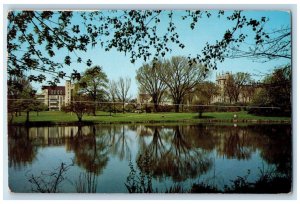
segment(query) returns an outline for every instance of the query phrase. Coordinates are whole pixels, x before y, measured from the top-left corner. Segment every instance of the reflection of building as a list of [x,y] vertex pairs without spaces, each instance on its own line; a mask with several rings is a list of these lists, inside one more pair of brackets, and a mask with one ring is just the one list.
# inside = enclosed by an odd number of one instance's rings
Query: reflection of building
[[67,80],[65,86],[43,86],[42,89],[42,94],[37,95],[37,99],[42,102],[46,105],[48,106],[49,110],[55,111],[56,110],[61,110],[61,108],[62,106],[70,103],[72,99],[72,92],[74,89],[74,85],[70,83],[72,82],[68,80]]
[[75,137],[88,136],[86,135],[92,134],[92,130],[90,127],[86,126],[81,128],[79,134],[79,128],[76,126],[54,126],[52,127],[33,127],[29,128],[29,134],[28,138],[33,141],[37,142],[38,145],[48,145],[48,146],[52,145],[54,146],[59,145],[66,144],[66,139],[72,138]]

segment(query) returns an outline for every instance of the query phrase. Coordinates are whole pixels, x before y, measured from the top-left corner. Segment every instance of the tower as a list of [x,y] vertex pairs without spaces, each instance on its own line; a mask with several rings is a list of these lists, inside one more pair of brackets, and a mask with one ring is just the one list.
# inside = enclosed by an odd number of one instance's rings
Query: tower
[[72,94],[74,89],[74,85],[70,83],[72,82],[70,80],[66,80],[65,89],[65,103],[66,105],[70,104],[70,103],[72,99]]

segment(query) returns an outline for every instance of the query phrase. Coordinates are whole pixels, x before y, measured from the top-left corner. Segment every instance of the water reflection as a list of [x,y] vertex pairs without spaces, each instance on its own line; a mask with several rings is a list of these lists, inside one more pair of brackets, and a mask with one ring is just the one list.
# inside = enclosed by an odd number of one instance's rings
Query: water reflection
[[[64,147],[66,153],[74,153],[74,162],[80,171],[73,172],[74,185],[77,192],[99,192],[98,180],[108,174],[114,179],[118,174],[109,173],[120,167],[120,172],[127,172],[122,182],[129,192],[153,192],[154,183],[167,181],[172,183],[169,187],[178,183],[188,181],[196,181],[213,171],[229,171],[222,168],[217,162],[234,160],[236,168],[242,168],[242,162],[259,163],[270,165],[276,173],[291,177],[292,168],[291,159],[291,127],[287,125],[250,125],[239,127],[217,125],[199,124],[197,125],[171,125],[167,126],[143,125],[105,125],[58,127],[9,127],[8,143],[9,147],[9,166],[14,174],[35,166],[40,162],[36,158],[40,152],[44,152],[44,148]],[[232,172],[223,172],[227,174],[231,173],[238,177],[243,175],[234,174],[239,171],[232,170]],[[258,167],[253,165],[253,172],[257,171]],[[121,166],[122,161],[131,165]],[[122,192],[122,187],[115,187],[121,190],[116,192]],[[52,165],[47,169],[53,169]],[[51,157],[51,152],[47,156]],[[177,190],[182,189],[178,186]]]
[[26,165],[31,163],[34,160],[37,153],[37,148],[32,142],[29,137],[29,128],[17,128],[9,127],[8,130],[9,134],[8,141],[8,147],[9,153],[8,151],[9,161],[9,167],[12,167],[19,168]]
[[96,137],[96,128],[95,126],[91,127],[91,131],[83,131],[81,126],[79,126],[78,129],[77,133],[75,137],[72,137],[68,140],[69,144],[70,150],[73,150],[75,154],[75,162],[80,166],[84,168],[88,172],[89,172],[93,173],[97,175],[100,174],[107,164],[108,160],[108,147],[103,137]]
[[75,183],[76,192],[79,193],[96,193],[98,182],[96,174],[91,172],[81,172],[79,175],[78,179]]
[[194,148],[193,146],[182,133],[182,127],[176,126],[167,129],[169,131],[162,131],[161,134],[158,128],[154,128],[153,133],[152,139],[148,145],[144,145],[140,150],[139,157],[138,155],[137,162],[138,166],[142,172],[150,171],[153,176],[161,178],[166,177],[171,177],[175,181],[183,181],[189,178],[194,178],[207,171],[211,166],[211,159],[200,149]]

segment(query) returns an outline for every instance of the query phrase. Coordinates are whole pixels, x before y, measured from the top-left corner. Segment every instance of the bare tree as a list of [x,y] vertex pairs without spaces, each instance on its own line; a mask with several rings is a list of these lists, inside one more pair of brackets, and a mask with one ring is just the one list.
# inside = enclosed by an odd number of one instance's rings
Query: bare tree
[[110,80],[109,83],[108,88],[109,100],[112,101],[113,105],[113,110],[115,114],[115,105],[117,98],[117,85],[115,81],[114,80]]
[[173,57],[171,59],[164,62],[164,67],[163,71],[160,75],[161,80],[165,83],[169,89],[172,98],[175,105],[175,111],[179,113],[179,106],[183,101],[184,97],[192,91],[195,86],[206,78],[206,74],[208,70],[202,65],[197,63],[191,63],[188,58],[179,56]]
[[250,84],[252,80],[250,74],[248,73],[238,72],[238,73],[231,75],[228,76],[225,83],[225,94],[228,96],[229,100],[230,103],[239,101],[240,93],[241,95],[245,88],[245,87]]
[[139,84],[141,89],[145,91],[147,94],[151,95],[153,103],[154,103],[154,109],[157,113],[158,109],[158,106],[166,89],[167,89],[167,84],[162,81],[160,77],[160,73],[162,70],[162,65],[163,67],[162,61],[153,61],[149,64],[145,64],[137,70],[136,80],[137,80]]
[[229,53],[227,54],[229,58],[249,58],[255,61],[261,61],[263,62],[276,59],[282,58],[287,59],[291,59],[291,28],[288,26],[279,28],[270,32],[265,32],[265,34],[259,38],[257,37],[255,44],[246,43],[239,45],[234,44],[229,47],[228,51]]
[[131,97],[128,94],[131,84],[131,79],[128,77],[125,78],[121,77],[120,77],[118,81],[116,83],[116,94],[118,98],[122,103],[123,109],[123,114],[124,112],[125,106],[125,102],[129,101]]

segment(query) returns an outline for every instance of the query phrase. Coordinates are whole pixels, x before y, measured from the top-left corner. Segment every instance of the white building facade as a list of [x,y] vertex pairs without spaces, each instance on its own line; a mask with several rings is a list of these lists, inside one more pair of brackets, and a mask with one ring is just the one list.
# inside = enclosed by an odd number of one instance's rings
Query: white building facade
[[42,89],[42,94],[37,95],[37,99],[42,102],[48,107],[49,111],[60,111],[63,106],[68,104],[71,102],[74,89],[74,85],[73,84],[72,85],[70,80],[67,80],[65,86],[54,86],[56,87],[50,86],[43,86]]

